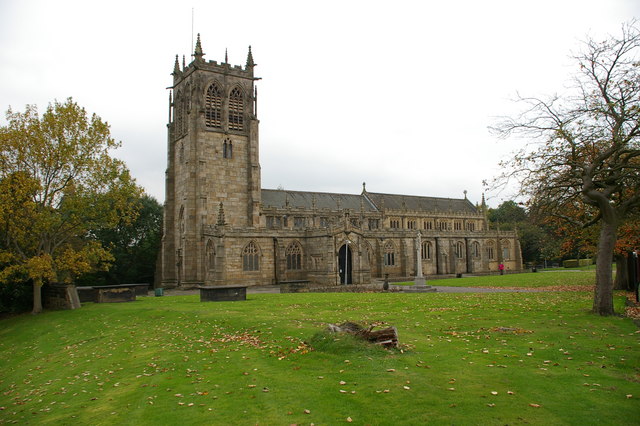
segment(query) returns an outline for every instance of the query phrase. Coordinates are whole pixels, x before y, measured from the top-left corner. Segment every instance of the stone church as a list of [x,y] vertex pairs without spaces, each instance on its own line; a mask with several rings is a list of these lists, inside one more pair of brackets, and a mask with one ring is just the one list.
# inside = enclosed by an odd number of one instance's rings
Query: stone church
[[264,285],[301,280],[323,285],[364,284],[388,275],[391,279],[415,276],[419,261],[426,276],[454,274],[482,274],[497,270],[501,262],[507,270],[522,270],[521,246],[514,232],[488,230],[484,197],[480,205],[475,205],[466,198],[460,199],[414,196],[369,192],[363,183],[361,194],[350,194],[262,189],[259,158],[259,126],[253,57],[250,47],[244,67],[205,60],[199,34],[192,62],[181,66],[176,56],[169,104],[168,147],[162,252],[162,286],[186,288],[202,285]]

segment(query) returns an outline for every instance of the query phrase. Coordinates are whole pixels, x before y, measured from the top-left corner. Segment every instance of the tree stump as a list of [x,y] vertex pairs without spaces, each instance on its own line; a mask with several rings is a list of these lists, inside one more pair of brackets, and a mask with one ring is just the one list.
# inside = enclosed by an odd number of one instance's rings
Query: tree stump
[[348,333],[372,343],[381,345],[385,347],[398,347],[398,336],[396,327],[389,327],[374,331],[375,325],[370,326],[366,328],[354,322],[346,322],[338,325],[334,324],[328,324],[328,331],[335,333]]

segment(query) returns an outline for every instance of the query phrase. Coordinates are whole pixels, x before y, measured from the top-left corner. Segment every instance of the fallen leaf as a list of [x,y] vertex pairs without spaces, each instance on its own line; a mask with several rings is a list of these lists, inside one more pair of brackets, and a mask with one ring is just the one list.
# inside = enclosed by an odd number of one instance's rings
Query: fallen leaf
[[[628,399],[630,399],[634,396],[631,394],[627,394],[626,397]],[[0,407],[0,409],[3,409],[3,407]]]
[[346,421],[350,423],[353,421],[351,417],[347,417]]
[[387,372],[395,372],[396,370],[392,368],[388,369],[387,368]]
[[405,386],[402,387],[406,390],[410,390],[410,387],[405,385]]
[[541,406],[539,404],[531,403],[528,405],[534,408],[540,408]]
[[347,383],[344,381],[340,381],[339,383],[340,385],[344,385]]
[[493,395],[497,395],[499,393],[496,391],[491,391],[492,396]]
[[304,411],[305,414],[310,414],[311,413],[310,410],[306,409]]

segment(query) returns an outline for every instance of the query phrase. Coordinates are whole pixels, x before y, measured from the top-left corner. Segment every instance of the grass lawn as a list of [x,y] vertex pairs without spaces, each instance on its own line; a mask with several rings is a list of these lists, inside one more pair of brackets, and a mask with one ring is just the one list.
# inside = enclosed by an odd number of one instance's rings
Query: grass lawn
[[[544,292],[534,293],[450,294],[429,293],[327,294],[250,294],[246,302],[199,302],[199,296],[147,297],[132,303],[86,305],[80,310],[18,316],[0,321],[0,424],[15,422],[37,424],[287,424],[488,424],[637,424],[640,411],[640,333],[631,320],[619,317],[599,317],[588,313],[592,302],[591,292]],[[347,321],[383,322],[397,327],[403,350],[386,350],[320,332],[327,322]],[[616,311],[622,311],[623,297],[616,297]]]
[[[500,275],[499,274],[482,276],[464,276],[461,278],[454,278],[431,280],[427,281],[427,285],[440,286],[473,287],[528,287],[532,288],[551,287],[556,287],[560,286],[567,287],[584,286],[586,291],[590,291],[595,284],[595,269],[580,270],[576,269],[556,269],[533,273],[523,273]],[[405,282],[391,283],[395,285],[414,285],[413,281]]]

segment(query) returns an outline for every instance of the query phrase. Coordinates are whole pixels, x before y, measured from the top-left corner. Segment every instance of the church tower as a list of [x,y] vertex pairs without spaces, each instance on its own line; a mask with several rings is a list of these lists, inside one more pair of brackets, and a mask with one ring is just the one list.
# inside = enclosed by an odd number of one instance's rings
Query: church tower
[[258,121],[256,115],[256,96],[253,55],[249,46],[245,67],[229,65],[226,53],[224,62],[206,61],[198,33],[192,62],[186,66],[183,58],[182,67],[176,55],[170,98],[163,244],[162,249],[162,286],[167,288],[176,287],[191,287],[205,283],[204,234],[214,228],[227,226],[236,229],[253,229],[259,225],[260,187],[260,173],[258,145]]

